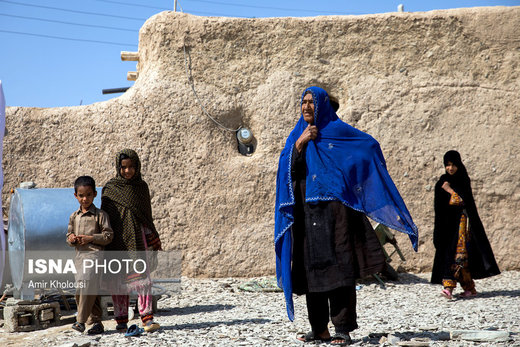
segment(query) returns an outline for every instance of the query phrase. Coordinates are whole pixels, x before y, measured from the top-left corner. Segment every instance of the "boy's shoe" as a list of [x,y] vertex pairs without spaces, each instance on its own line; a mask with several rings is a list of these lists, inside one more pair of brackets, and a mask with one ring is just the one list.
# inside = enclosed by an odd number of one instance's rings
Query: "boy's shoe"
[[149,321],[147,321],[144,326],[144,331],[147,332],[152,332],[157,331],[160,327],[160,325],[159,324],[154,322],[151,320]]
[[81,333],[83,333],[85,330],[85,324],[83,323],[75,322],[72,326],[71,328]]
[[102,323],[95,323],[87,332],[87,334],[92,335],[100,334],[104,333],[104,327]]
[[127,323],[119,323],[118,325],[117,323],[116,330],[119,332],[126,332],[128,328],[128,327]]

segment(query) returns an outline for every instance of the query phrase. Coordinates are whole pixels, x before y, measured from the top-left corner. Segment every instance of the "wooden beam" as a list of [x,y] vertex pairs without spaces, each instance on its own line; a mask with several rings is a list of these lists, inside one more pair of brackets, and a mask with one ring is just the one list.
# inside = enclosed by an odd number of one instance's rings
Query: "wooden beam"
[[127,80],[131,81],[135,81],[138,77],[139,73],[136,71],[129,71],[127,74]]
[[139,61],[139,54],[138,52],[122,51],[121,52],[121,60],[124,61]]

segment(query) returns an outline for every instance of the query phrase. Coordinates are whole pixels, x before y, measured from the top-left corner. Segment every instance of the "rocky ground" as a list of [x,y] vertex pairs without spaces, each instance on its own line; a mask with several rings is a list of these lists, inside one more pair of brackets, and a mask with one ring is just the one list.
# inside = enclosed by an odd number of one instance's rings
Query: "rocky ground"
[[[26,333],[8,333],[0,328],[0,344],[22,346],[221,346],[302,346],[295,338],[297,332],[305,332],[309,329],[304,297],[295,297],[296,319],[291,323],[287,318],[281,292],[253,291],[243,291],[244,284],[267,279],[201,279],[183,278],[180,293],[167,292],[158,302],[159,311],[155,319],[163,327],[154,333],[128,338],[114,331],[115,325],[114,321],[104,321],[107,331],[103,336],[91,337],[74,332],[69,328],[74,316],[64,317],[62,326]],[[401,274],[398,282],[387,282],[385,290],[376,282],[369,279],[358,284],[358,329],[352,333],[353,344],[358,346],[385,345],[420,346],[520,346],[520,272],[506,272],[498,276],[477,281],[478,296],[470,299],[456,298],[450,301],[440,296],[440,286],[428,283],[429,274]],[[472,330],[485,331],[484,338],[492,339],[485,342],[481,341],[456,339],[457,330],[467,332]],[[497,332],[504,332],[507,337],[501,339],[496,337]],[[140,323],[135,318],[131,323]]]

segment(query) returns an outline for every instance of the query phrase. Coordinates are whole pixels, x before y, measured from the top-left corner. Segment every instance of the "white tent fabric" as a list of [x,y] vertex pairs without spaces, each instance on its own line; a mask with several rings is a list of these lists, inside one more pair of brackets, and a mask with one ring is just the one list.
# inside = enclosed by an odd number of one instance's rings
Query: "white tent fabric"
[[[5,99],[2,86],[2,82],[0,79],[0,192],[2,191],[3,185],[3,170],[2,166],[3,150],[3,140],[5,128]],[[0,234],[0,288],[3,288],[3,284],[2,282],[4,269],[5,265],[6,245],[5,234],[3,228],[3,212],[2,215],[2,220]],[[2,211],[2,202],[0,197],[0,211]]]

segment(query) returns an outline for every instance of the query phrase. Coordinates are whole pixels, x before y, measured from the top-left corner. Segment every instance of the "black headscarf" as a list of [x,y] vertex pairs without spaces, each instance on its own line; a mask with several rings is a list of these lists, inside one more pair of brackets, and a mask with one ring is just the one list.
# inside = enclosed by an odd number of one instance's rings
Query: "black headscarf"
[[467,171],[461,159],[460,153],[454,150],[449,150],[451,151],[446,152],[443,159],[445,168],[450,162],[458,168],[455,174],[451,175],[447,173],[441,177],[441,180],[449,182],[452,187],[462,198],[464,200],[468,199],[473,200],[473,196],[471,190],[471,186],[470,179],[468,175]]

